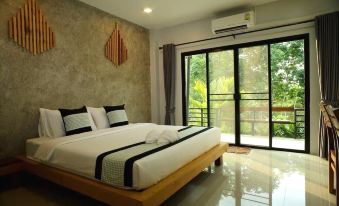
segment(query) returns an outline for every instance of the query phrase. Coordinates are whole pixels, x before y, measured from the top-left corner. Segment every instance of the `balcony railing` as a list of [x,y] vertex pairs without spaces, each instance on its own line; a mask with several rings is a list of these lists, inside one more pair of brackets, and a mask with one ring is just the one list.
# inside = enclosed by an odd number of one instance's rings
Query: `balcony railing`
[[[292,113],[292,118],[273,119],[272,123],[273,135],[275,134],[274,125],[283,125],[287,124],[294,125],[294,136],[295,138],[304,136],[304,127],[305,117],[304,108],[284,107],[272,107],[272,113],[278,113],[285,114],[285,116],[290,116],[286,113]],[[269,123],[268,112],[268,107],[243,107],[240,109],[241,115],[241,123],[251,123],[251,134],[255,136],[255,123]],[[207,126],[208,124],[208,112],[207,108],[189,108],[188,122],[190,125]],[[226,110],[223,108],[210,108],[210,121],[212,126],[216,126],[221,125],[222,122],[233,122],[236,120],[233,118],[226,118],[224,114],[232,112],[235,112],[230,110]]]

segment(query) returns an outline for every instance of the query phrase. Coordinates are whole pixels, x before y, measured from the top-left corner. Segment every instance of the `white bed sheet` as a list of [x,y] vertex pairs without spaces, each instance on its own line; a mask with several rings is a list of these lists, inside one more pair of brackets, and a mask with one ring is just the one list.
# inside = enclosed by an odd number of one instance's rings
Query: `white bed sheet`
[[[27,141],[26,146],[28,149],[29,145],[39,146],[32,154],[27,153],[28,157],[56,167],[64,169],[94,179],[96,159],[98,155],[109,150],[115,149],[138,142],[144,141],[147,134],[150,130],[179,129],[184,128],[181,126],[169,126],[146,123],[139,123],[113,128],[94,131],[65,137],[53,138],[34,140],[32,139]],[[144,189],[156,183],[205,152],[220,143],[220,130],[217,128],[213,128],[180,143],[136,161],[133,166],[133,189]]]

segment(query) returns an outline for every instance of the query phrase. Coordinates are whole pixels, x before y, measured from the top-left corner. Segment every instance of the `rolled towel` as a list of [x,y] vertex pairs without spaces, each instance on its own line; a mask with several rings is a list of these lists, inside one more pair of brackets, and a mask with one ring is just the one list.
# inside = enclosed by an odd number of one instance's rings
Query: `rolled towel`
[[151,131],[146,135],[145,142],[148,144],[156,143],[161,133],[161,131],[157,130],[153,130]]
[[160,135],[157,141],[158,144],[167,144],[172,143],[178,140],[179,140],[179,134],[177,130],[164,130]]

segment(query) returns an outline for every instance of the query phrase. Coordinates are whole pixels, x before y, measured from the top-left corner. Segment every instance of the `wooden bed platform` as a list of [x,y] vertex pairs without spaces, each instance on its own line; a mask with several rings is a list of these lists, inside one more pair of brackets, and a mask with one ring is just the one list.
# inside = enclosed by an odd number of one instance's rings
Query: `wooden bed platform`
[[170,175],[155,185],[148,188],[142,191],[138,191],[119,189],[106,184],[59,169],[52,167],[43,164],[29,159],[25,157],[18,157],[22,162],[22,170],[38,176],[65,187],[110,205],[139,206],[148,206],[159,205],[184,186],[201,172],[205,168],[209,166],[214,161],[217,166],[222,165],[222,156],[226,151],[228,147],[228,143],[221,143],[219,144]]

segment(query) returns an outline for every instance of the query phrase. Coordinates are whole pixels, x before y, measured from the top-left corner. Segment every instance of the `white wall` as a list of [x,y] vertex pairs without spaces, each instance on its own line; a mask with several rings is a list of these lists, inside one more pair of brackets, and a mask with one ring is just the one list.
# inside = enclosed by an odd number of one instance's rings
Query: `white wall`
[[[318,106],[320,99],[318,78],[316,56],[316,49],[313,22],[301,25],[237,36],[235,39],[231,37],[208,41],[176,47],[177,60],[176,105],[176,125],[182,125],[181,70],[181,53],[200,49],[237,44],[294,35],[300,34],[309,33],[310,37],[310,116],[311,154],[317,154],[318,148],[318,126],[319,110]],[[151,69],[152,121],[161,124],[164,122],[165,106],[163,79],[162,52],[158,47],[168,43],[172,43],[176,44],[186,42],[208,38],[215,37],[211,31],[210,19],[206,19],[160,30],[154,30],[150,32],[151,62]],[[260,28],[294,22],[312,18],[317,15],[334,11],[339,10],[339,2],[335,0],[285,0],[259,6],[255,8],[256,18],[256,28]]]

